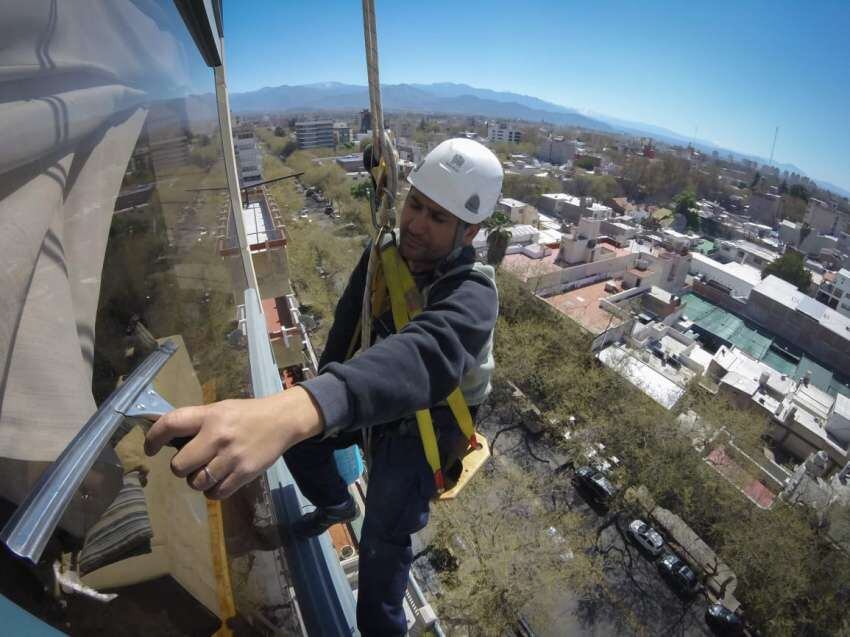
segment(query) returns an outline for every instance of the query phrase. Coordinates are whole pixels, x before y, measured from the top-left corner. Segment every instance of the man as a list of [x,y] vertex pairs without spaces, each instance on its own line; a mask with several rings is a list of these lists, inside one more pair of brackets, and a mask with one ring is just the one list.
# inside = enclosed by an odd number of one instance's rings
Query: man
[[492,268],[474,265],[472,242],[482,222],[491,215],[501,192],[502,170],[498,159],[485,147],[468,139],[452,139],[439,144],[410,174],[411,188],[400,214],[399,251],[424,298],[423,311],[398,331],[389,310],[374,320],[372,347],[346,361],[357,327],[364,290],[369,249],[364,252],[337,307],[318,376],[280,394],[263,399],[232,401],[179,409],[160,419],[148,433],[147,452],[154,453],[173,436],[195,436],[172,460],[173,472],[213,498],[226,497],[274,462],[282,452],[302,492],[318,507],[295,525],[294,532],[302,537],[319,534],[335,523],[356,517],[356,506],[334,465],[332,451],[360,441],[363,428],[372,427],[367,503],[360,545],[357,623],[363,635],[403,635],[407,630],[402,604],[412,557],[410,535],[425,527],[436,486],[414,420],[415,411],[430,408],[442,458],[451,462],[452,451],[465,444],[457,424],[443,401],[459,385],[472,412],[488,396],[492,357],[492,334],[499,308]]

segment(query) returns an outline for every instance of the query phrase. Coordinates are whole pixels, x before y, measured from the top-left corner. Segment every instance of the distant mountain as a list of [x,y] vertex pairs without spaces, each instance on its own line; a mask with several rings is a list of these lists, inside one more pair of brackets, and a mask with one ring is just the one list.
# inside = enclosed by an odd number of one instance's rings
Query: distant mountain
[[[412,84],[382,85],[383,106],[388,111],[401,111],[471,115],[549,123],[651,138],[661,142],[676,145],[688,145],[693,138],[659,126],[616,118],[593,112],[583,112],[534,97],[510,92],[479,88],[457,83],[435,83],[431,84]],[[230,94],[231,109],[244,113],[273,112],[335,111],[368,108],[368,90],[365,86],[331,82],[303,85],[267,87],[254,91]],[[770,163],[764,157],[727,150],[707,140],[697,139],[692,141],[697,149],[709,153],[716,151],[724,156],[729,154],[738,159],[748,159],[764,164]],[[818,185],[843,196],[850,197],[850,191],[825,181],[815,180]],[[778,169],[804,174],[802,170],[792,164],[777,164]]]
[[[442,83],[430,85],[412,84],[382,85],[382,103],[387,111],[402,111],[472,115],[546,122],[569,126],[578,126],[595,130],[614,131],[612,127],[601,121],[587,117],[573,110],[524,95],[480,89],[461,84]],[[322,111],[368,108],[368,87],[331,82],[318,84],[270,87],[244,93],[231,94],[231,107],[235,112]]]

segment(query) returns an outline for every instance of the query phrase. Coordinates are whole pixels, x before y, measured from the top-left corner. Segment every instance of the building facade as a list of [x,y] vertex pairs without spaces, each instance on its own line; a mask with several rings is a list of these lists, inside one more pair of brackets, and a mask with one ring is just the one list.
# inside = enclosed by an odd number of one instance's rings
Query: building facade
[[575,142],[566,140],[563,136],[547,138],[538,146],[537,153],[537,158],[541,161],[547,162],[558,165],[562,165],[573,159],[576,153],[576,146]]
[[825,277],[818,289],[817,296],[817,300],[847,317],[850,317],[850,270],[846,269],[842,269],[835,273],[830,273],[829,278]]
[[517,143],[521,141],[522,137],[522,132],[520,129],[505,123],[493,124],[488,125],[488,140],[491,142],[502,142]]
[[351,143],[351,130],[348,124],[344,122],[335,122],[333,125],[333,131],[336,145],[341,145]]
[[782,199],[779,195],[764,193],[752,192],[747,213],[753,221],[771,226],[775,226],[778,222],[780,217]]
[[299,149],[307,149],[323,147],[335,147],[335,140],[334,125],[332,121],[328,120],[319,120],[315,121],[305,121],[296,123],[296,136]]
[[524,202],[509,198],[504,198],[498,201],[497,209],[505,213],[510,219],[512,223],[530,225],[536,225],[538,218],[538,210],[533,206]]
[[256,184],[263,180],[262,173],[262,158],[252,130],[248,129],[243,129],[234,133],[234,146],[238,167],[240,186],[244,187]]

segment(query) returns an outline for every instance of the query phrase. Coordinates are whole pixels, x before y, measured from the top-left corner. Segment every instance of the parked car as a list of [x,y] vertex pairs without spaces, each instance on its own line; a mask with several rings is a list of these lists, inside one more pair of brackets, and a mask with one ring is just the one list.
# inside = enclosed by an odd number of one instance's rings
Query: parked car
[[735,636],[744,634],[744,622],[741,616],[720,603],[716,603],[709,606],[705,612],[705,618],[707,623],[716,634],[723,635]]
[[628,532],[632,539],[641,547],[654,557],[660,555],[664,546],[664,541],[662,537],[656,530],[640,519],[635,519],[629,525]]
[[695,593],[699,587],[698,578],[694,572],[681,558],[671,553],[666,553],[658,563],[658,567],[661,573],[672,585],[676,589],[680,592],[689,595]]
[[606,504],[618,493],[616,488],[603,473],[587,466],[583,466],[576,470],[574,479],[576,483],[590,493],[595,500],[602,504]]

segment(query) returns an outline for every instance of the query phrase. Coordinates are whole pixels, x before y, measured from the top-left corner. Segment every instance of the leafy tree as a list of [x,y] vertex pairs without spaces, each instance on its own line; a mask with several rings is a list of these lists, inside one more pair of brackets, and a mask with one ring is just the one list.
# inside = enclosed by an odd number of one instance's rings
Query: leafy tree
[[688,230],[700,231],[700,218],[697,212],[696,197],[694,191],[686,190],[680,193],[674,200],[674,213],[678,215],[682,215],[686,218]]
[[286,136],[286,130],[281,126],[276,126],[274,129],[274,135],[278,137],[282,137]]
[[592,179],[592,184],[590,193],[592,197],[600,201],[604,201],[619,194],[620,190],[616,181],[611,175],[600,175]]
[[292,140],[288,140],[280,149],[279,155],[282,160],[286,160],[291,154],[298,150],[298,147],[296,142]]
[[352,196],[358,199],[369,199],[371,191],[371,187],[369,181],[365,180],[361,180],[351,185],[350,191]]
[[583,157],[575,161],[575,166],[583,169],[589,171],[594,171],[595,165],[593,159],[589,157]]
[[805,217],[807,209],[806,201],[798,197],[789,195],[784,196],[782,202],[782,215],[784,219],[795,222],[801,222]]
[[778,259],[769,264],[762,272],[762,279],[771,274],[791,283],[804,292],[808,290],[811,284],[812,274],[804,268],[804,260],[802,255],[794,249],[787,249],[783,255]]
[[754,189],[762,179],[762,175],[761,175],[760,171],[756,171],[756,172],[749,186],[750,189]]
[[542,178],[538,178],[530,176],[511,174],[507,174],[504,178],[502,190],[502,196],[512,198],[529,203],[533,203],[538,196],[546,193],[561,192],[560,183],[555,179],[550,177]]
[[505,213],[501,211],[497,211],[488,219],[482,224],[486,231],[488,249],[486,259],[488,264],[499,267],[504,258],[509,241],[512,235],[510,228],[511,222]]
[[807,188],[801,184],[792,184],[788,190],[789,194],[800,199],[807,202],[810,196],[810,194]]

